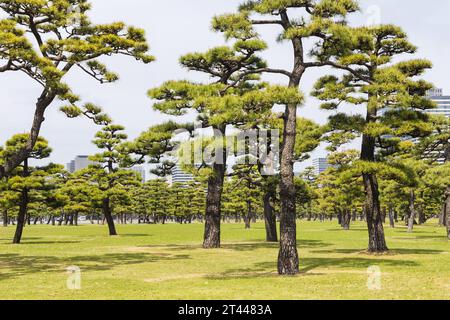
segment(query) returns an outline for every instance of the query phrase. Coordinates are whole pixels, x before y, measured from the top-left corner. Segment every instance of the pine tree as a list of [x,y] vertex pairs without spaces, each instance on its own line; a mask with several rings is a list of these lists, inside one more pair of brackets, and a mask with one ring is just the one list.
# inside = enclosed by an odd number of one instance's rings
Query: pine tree
[[380,25],[380,26],[357,28],[348,33],[345,49],[338,52],[325,50],[322,55],[329,59],[334,60],[336,65],[341,65],[346,72],[342,77],[328,76],[322,78],[316,83],[314,95],[325,102],[322,107],[327,110],[337,110],[341,104],[348,103],[354,105],[359,109],[361,105],[366,107],[366,116],[338,113],[330,118],[330,132],[329,139],[334,146],[339,146],[357,137],[362,137],[361,156],[360,166],[366,194],[366,211],[369,234],[369,242],[368,251],[373,252],[384,252],[388,250],[385,238],[379,196],[379,183],[376,175],[383,167],[383,157],[399,151],[411,145],[405,138],[422,137],[429,135],[432,131],[432,127],[428,122],[428,117],[423,111],[434,107],[433,103],[426,98],[425,94],[432,86],[424,81],[416,79],[432,66],[427,60],[410,60],[399,62],[394,62],[399,55],[416,53],[416,48],[408,41],[407,36],[400,28],[392,25]]
[[[34,147],[23,159],[23,163],[14,176],[8,180],[9,187],[10,189],[20,193],[19,206],[19,211],[17,219],[17,225],[13,243],[18,245],[21,241],[22,235],[26,217],[27,215],[30,198],[29,194],[31,189],[40,187],[43,182],[41,175],[37,173],[33,173],[30,169],[29,162],[30,159],[35,159],[37,160],[49,157],[52,150],[48,145],[48,143],[43,137],[37,137]],[[15,154],[20,150],[22,150],[29,141],[29,134],[17,134],[7,141],[4,148],[0,154],[1,162],[5,163]]]
[[[279,70],[265,66],[257,69],[243,72],[242,77],[257,73],[272,73],[287,76],[289,87],[297,89],[300,85],[304,74],[310,68],[333,65],[332,61],[329,61],[321,54],[324,48],[333,48],[340,50],[341,41],[336,40],[346,36],[346,16],[358,10],[357,2],[352,0],[335,0],[307,1],[287,0],[283,1],[263,0],[250,0],[241,5],[238,13],[220,16],[215,19],[214,28],[224,32],[228,37],[250,35],[256,35],[255,26],[270,26],[280,29],[281,33],[279,39],[289,41],[292,45],[292,56],[294,64],[292,70]],[[281,211],[280,224],[281,239],[278,266],[279,273],[285,275],[292,275],[299,273],[299,264],[297,248],[296,207],[296,194],[294,180],[294,153],[296,141],[296,132],[297,110],[300,103],[287,103],[284,115],[283,142],[281,151],[280,186]],[[308,61],[308,50],[316,59]],[[313,43],[311,50],[306,47],[309,43]]]
[[241,75],[237,80],[236,73],[252,72],[266,65],[256,54],[266,48],[265,44],[250,34],[244,34],[233,37],[234,45],[214,48],[205,53],[197,53],[189,54],[181,58],[181,64],[189,70],[201,72],[214,79],[208,84],[186,81],[171,81],[158,88],[149,91],[149,96],[159,101],[153,105],[155,109],[170,115],[181,116],[190,111],[195,111],[203,128],[212,128],[214,132],[214,137],[208,147],[214,149],[214,161],[201,161],[203,166],[211,168],[208,180],[208,187],[205,219],[204,248],[216,248],[220,246],[221,201],[227,165],[227,149],[224,143],[227,132],[227,128],[231,125],[239,126],[257,122],[271,116],[271,109],[276,104],[299,104],[303,98],[296,88],[292,89],[260,83],[258,77]]
[[93,142],[102,152],[88,158],[95,163],[88,168],[77,173],[77,177],[84,177],[89,181],[94,183],[101,194],[102,210],[104,216],[107,222],[110,236],[117,235],[113,217],[112,201],[114,197],[118,197],[126,193],[127,186],[139,185],[141,180],[137,173],[127,170],[135,164],[141,163],[143,159],[134,159],[130,154],[130,150],[125,142],[128,137],[123,131],[125,127],[118,125],[110,124],[105,126],[97,133]]
[[319,176],[316,182],[318,188],[319,200],[321,209],[326,211],[330,215],[338,215],[340,224],[344,230],[349,230],[353,212],[358,206],[362,202],[363,192],[359,175],[353,173],[353,166],[358,158],[358,151],[352,150],[342,152],[337,152],[330,155],[329,160],[331,167]]
[[[434,130],[430,136],[420,140],[416,147],[415,153],[417,158],[424,158],[433,161],[433,163],[440,165],[442,161],[444,163],[444,167],[440,169],[436,169],[446,172],[450,162],[450,118],[442,116],[433,116],[431,120],[433,124]],[[450,240],[450,184],[449,182],[443,196],[444,198],[442,207],[442,211],[440,219],[441,224],[446,225],[448,237]]]
[[55,1],[47,0],[0,0],[0,11],[2,18],[0,22],[0,73],[13,72],[20,72],[35,81],[42,89],[36,103],[32,124],[26,144],[11,154],[0,167],[0,179],[9,174],[28,157],[37,141],[47,108],[57,99],[70,104],[63,110],[70,116],[84,114],[98,122],[102,122],[105,116],[96,113],[96,107],[91,104],[83,106],[79,105],[80,98],[72,92],[69,86],[64,82],[64,78],[78,69],[100,83],[115,82],[119,77],[100,62],[102,57],[117,55],[129,56],[148,64],[155,59],[148,54],[148,47],[143,30],[119,22],[108,24],[94,24],[89,20],[90,3],[86,0]]

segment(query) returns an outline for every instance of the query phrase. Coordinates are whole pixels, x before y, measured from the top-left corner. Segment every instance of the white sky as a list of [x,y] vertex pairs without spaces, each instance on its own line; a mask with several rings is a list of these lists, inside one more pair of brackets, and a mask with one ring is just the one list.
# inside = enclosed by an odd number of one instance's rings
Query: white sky
[[[81,95],[84,101],[101,105],[114,120],[127,128],[127,132],[132,139],[150,126],[168,118],[152,110],[151,101],[146,94],[147,90],[171,79],[198,79],[198,74],[188,73],[180,67],[178,60],[181,55],[195,51],[204,51],[214,46],[225,44],[222,35],[211,32],[210,21],[214,15],[234,11],[240,0],[92,0],[93,6],[92,19],[94,23],[110,22],[118,20],[145,29],[152,49],[151,53],[157,57],[157,61],[149,65],[144,65],[133,60],[125,58],[113,58],[108,61],[111,69],[119,73],[121,79],[113,84],[101,85],[80,72],[73,74],[65,80],[72,86],[74,92]],[[450,68],[448,62],[450,55],[450,0],[431,0],[426,6],[422,0],[364,0],[360,2],[364,11],[352,22],[356,24],[364,24],[369,19],[380,17],[382,23],[394,23],[402,27],[410,36],[411,41],[420,48],[417,57],[425,57],[433,61],[435,68],[424,77],[450,94]],[[0,78],[0,144],[16,133],[28,132],[32,119],[35,101],[40,88],[21,73],[1,73]],[[41,135],[48,139],[54,151],[50,160],[54,162],[65,164],[79,154],[91,154],[97,151],[91,141],[98,128],[86,119],[68,119],[58,110],[60,105],[57,101],[48,110]],[[288,68],[292,65],[291,50],[288,44],[280,44],[275,41],[278,32],[271,31],[272,27],[260,27],[264,39],[272,39],[269,43],[271,48],[265,52],[264,56],[272,66]],[[299,114],[322,123],[326,120],[327,113],[317,110],[318,101],[309,98]],[[315,80],[329,70],[315,69],[306,74],[302,84],[302,91],[308,95]],[[285,84],[285,78],[274,77],[266,79]],[[324,154],[323,148],[314,153],[314,157]]]

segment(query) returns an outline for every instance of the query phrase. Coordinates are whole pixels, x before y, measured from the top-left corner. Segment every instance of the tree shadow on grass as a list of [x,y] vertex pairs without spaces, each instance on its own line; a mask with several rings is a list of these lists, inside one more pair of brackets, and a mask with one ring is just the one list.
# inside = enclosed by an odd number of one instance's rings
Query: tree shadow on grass
[[[259,242],[255,242],[253,243],[243,243],[227,244],[223,244],[222,247],[224,249],[239,251],[251,251],[261,249],[279,249],[279,243]],[[310,248],[317,248],[331,246],[331,244],[318,240],[298,240],[298,245],[297,245],[299,249]]]
[[[300,258],[300,276],[317,276],[321,275],[321,271],[314,273],[308,273],[316,269],[323,268],[336,268],[343,269],[341,273],[345,273],[346,269],[357,270],[362,272],[362,273],[366,271],[368,267],[375,265],[382,267],[391,267],[395,266],[402,267],[413,267],[421,265],[414,261],[379,259],[351,258]],[[277,262],[260,262],[262,263],[256,263],[252,268],[230,269],[221,274],[208,276],[205,278],[212,280],[231,280],[240,279],[263,278],[278,277],[277,270]]]
[[[245,251],[252,251],[262,249],[269,249],[278,250],[279,246],[279,243],[273,243],[261,241],[259,242],[253,242],[231,243],[223,243],[220,248],[212,250],[231,250],[240,252]],[[169,244],[153,245],[149,245],[137,246],[140,248],[163,248],[169,250],[177,251],[194,250],[202,250],[203,248],[201,244],[197,244],[187,245]],[[328,243],[318,240],[298,240],[298,249],[311,248],[317,248],[331,246],[332,244]],[[205,250],[211,250],[209,249],[203,249]]]
[[[45,245],[49,244],[49,245],[68,244],[75,244],[83,242],[81,241],[21,241],[21,244],[19,245]],[[27,240],[29,240],[28,238]]]
[[[0,238],[0,244],[4,244],[1,242],[8,242],[7,244],[11,243],[13,239],[13,235],[9,238]],[[42,237],[24,237],[23,240],[25,241],[40,240],[44,238]]]
[[111,254],[80,256],[69,257],[65,258],[52,256],[23,256],[19,254],[0,254],[0,280],[15,278],[23,275],[32,274],[43,272],[51,272],[58,273],[63,272],[68,266],[77,266],[83,271],[103,271],[110,270],[119,266],[133,265],[145,263],[155,263],[161,261],[171,261],[192,259],[189,255],[154,254],[140,253],[113,253]]
[[129,237],[153,237],[153,235],[151,234],[127,234],[123,233],[125,234],[120,234],[120,237],[126,237],[124,238]]
[[[384,256],[407,255],[425,255],[440,254],[444,252],[443,250],[425,249],[409,249],[402,248],[398,249],[392,249]],[[324,254],[331,254],[335,253],[342,254],[361,254],[370,255],[368,252],[360,249],[336,249],[332,250],[317,250],[311,251],[311,253]]]

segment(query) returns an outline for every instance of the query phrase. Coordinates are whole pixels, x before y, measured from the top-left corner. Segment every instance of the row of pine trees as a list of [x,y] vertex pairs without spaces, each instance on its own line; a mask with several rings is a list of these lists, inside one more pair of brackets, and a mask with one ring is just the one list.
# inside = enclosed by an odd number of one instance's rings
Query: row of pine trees
[[[193,124],[182,123],[186,114],[196,114],[201,127],[213,129],[217,140],[230,135],[233,129],[280,129],[281,146],[277,175],[260,179],[267,228],[273,238],[277,219],[274,203],[279,201],[280,247],[277,267],[280,274],[290,275],[299,273],[296,220],[299,207],[293,165],[302,160],[323,141],[327,143],[331,152],[340,152],[346,144],[359,138],[363,141],[357,155],[339,167],[339,180],[352,180],[356,197],[360,197],[356,182],[362,189],[362,201],[368,229],[368,252],[380,253],[388,251],[384,230],[384,217],[381,190],[389,190],[386,181],[394,181],[409,190],[409,212],[420,212],[422,195],[419,181],[412,172],[420,167],[415,161],[427,161],[438,171],[448,167],[449,152],[448,119],[434,118],[426,112],[435,106],[424,96],[433,85],[420,78],[432,65],[430,61],[406,57],[416,53],[417,49],[399,26],[391,25],[353,26],[348,23],[348,16],[358,15],[359,3],[355,0],[252,0],[242,3],[236,12],[214,17],[212,25],[214,31],[222,33],[228,43],[204,52],[195,52],[181,57],[180,64],[189,71],[202,74],[204,81],[182,80],[168,81],[148,92],[155,110],[179,120],[151,128],[135,141],[127,143],[122,127],[114,124],[99,106],[84,102],[64,80],[77,70],[101,84],[113,83],[120,77],[103,62],[105,57],[124,56],[145,64],[154,62],[143,30],[118,22],[107,24],[94,24],[88,16],[92,5],[86,0],[2,0],[0,6],[3,16],[0,22],[0,76],[18,72],[34,81],[42,90],[37,97],[30,130],[25,136],[17,136],[4,146],[0,166],[0,178],[12,188],[20,191],[21,203],[16,224],[24,226],[31,188],[47,181],[38,176],[50,168],[35,170],[29,167],[28,160],[46,152],[40,134],[47,110],[59,102],[64,102],[62,109],[70,118],[84,116],[103,127],[93,142],[103,151],[93,158],[98,165],[91,167],[79,179],[92,181],[103,194],[101,207],[111,235],[117,234],[113,222],[114,203],[123,190],[135,184],[136,180],[127,168],[144,161],[163,164],[158,169],[162,176],[170,170],[171,164],[165,157],[177,147],[172,138],[180,128],[189,131],[192,139],[196,138]],[[204,248],[220,248],[224,193],[229,168],[228,157],[201,165],[206,191]],[[323,102],[322,108],[331,112],[327,126],[319,129],[311,121],[301,118],[304,96],[309,92],[302,92],[304,75],[317,67],[323,72],[311,94]],[[277,40],[290,44],[283,48],[292,68],[282,69],[262,58],[274,31],[278,34]],[[450,231],[450,189],[449,184],[441,196],[445,223]],[[216,154],[227,154],[225,147],[216,141]],[[267,73],[279,78],[275,84],[264,80]],[[20,242],[22,228],[17,228],[14,242]],[[274,113],[274,106],[284,106],[284,112]],[[351,107],[352,113],[343,112],[341,106]],[[438,154],[441,162],[430,160]],[[261,174],[261,166],[257,166],[254,171]],[[68,197],[74,199],[79,192]]]

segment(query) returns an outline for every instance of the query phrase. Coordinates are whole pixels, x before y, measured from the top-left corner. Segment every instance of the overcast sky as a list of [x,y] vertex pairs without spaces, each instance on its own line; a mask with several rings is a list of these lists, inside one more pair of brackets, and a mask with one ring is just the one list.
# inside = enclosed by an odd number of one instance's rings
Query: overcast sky
[[[65,80],[71,84],[74,92],[81,95],[84,101],[101,105],[114,120],[127,128],[127,133],[133,138],[150,126],[160,122],[168,118],[152,110],[151,103],[146,94],[147,90],[171,79],[199,79],[195,73],[188,73],[180,67],[178,60],[181,55],[194,51],[204,51],[214,46],[224,44],[223,37],[211,31],[210,22],[214,15],[233,11],[242,0],[92,0],[93,8],[91,17],[93,22],[102,23],[120,20],[132,25],[145,29],[152,49],[151,53],[157,57],[157,61],[149,65],[144,65],[133,60],[124,58],[115,58],[108,60],[110,68],[120,74],[120,80],[113,84],[101,85],[78,71]],[[425,57],[433,61],[434,69],[426,74],[426,79],[450,94],[450,68],[448,62],[450,55],[450,0],[431,0],[424,5],[423,0],[365,0],[361,2],[363,11],[351,23],[356,24],[364,24],[368,21],[381,19],[381,23],[394,23],[402,27],[410,36],[411,41],[420,48],[417,57]],[[21,73],[1,73],[0,78],[1,105],[0,110],[0,144],[16,133],[28,132],[32,118],[36,98],[40,88]],[[78,154],[91,154],[97,152],[91,141],[98,128],[86,119],[68,119],[58,110],[60,105],[57,101],[48,110],[41,135],[48,139],[54,151],[50,161],[66,164]],[[265,39],[271,39],[270,48],[264,55],[272,66],[289,68],[292,64],[291,51],[289,45],[276,43],[277,32],[271,31],[272,27],[261,27],[261,32]],[[323,123],[328,114],[318,110],[316,101],[309,98],[299,114]],[[311,71],[306,75],[302,84],[302,91],[308,94],[314,81],[328,70],[322,69]],[[286,79],[274,77],[267,79],[275,82],[284,83]],[[323,155],[322,147],[314,156]]]

